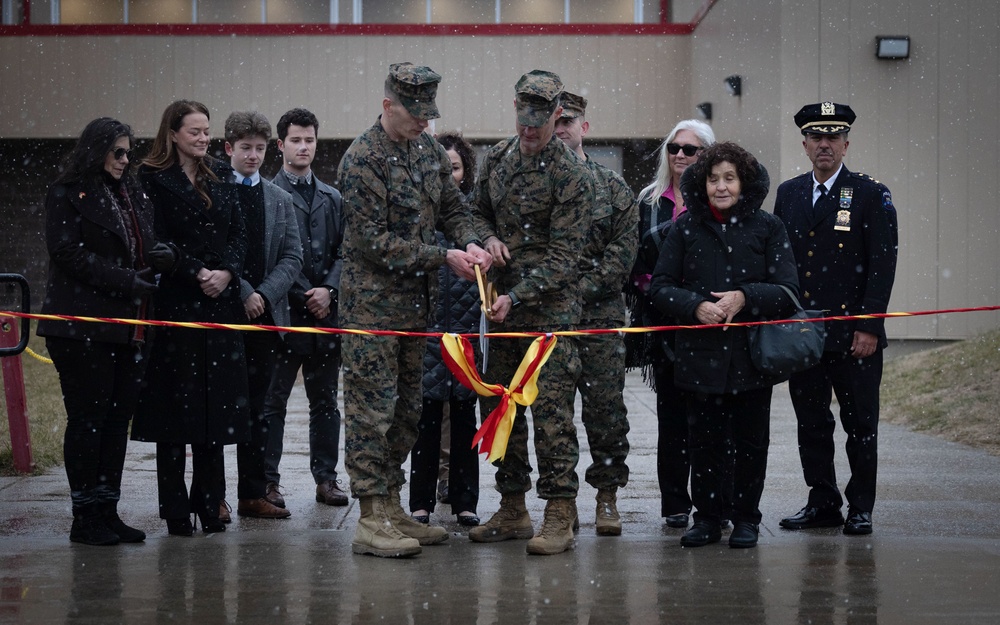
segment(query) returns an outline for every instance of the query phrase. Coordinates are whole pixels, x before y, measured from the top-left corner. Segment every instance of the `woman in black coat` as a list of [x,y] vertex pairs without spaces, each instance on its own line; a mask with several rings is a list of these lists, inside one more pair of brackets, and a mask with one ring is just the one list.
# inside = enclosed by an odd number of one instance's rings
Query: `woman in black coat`
[[[477,454],[471,443],[476,431],[476,393],[460,384],[444,364],[439,337],[428,338],[423,364],[423,410],[418,426],[418,437],[411,453],[411,467],[409,505],[412,517],[419,522],[429,523],[429,516],[435,507],[435,496],[442,439],[442,425],[445,405],[449,407],[450,436],[451,444],[448,474],[448,500],[459,524],[474,527],[480,523],[476,513],[479,496],[479,470]],[[477,332],[479,328],[480,304],[477,284],[458,277],[446,266],[439,268],[436,304],[428,330],[432,332],[467,333]],[[459,133],[447,132],[436,137],[451,158],[453,177],[465,197],[472,192],[476,159],[472,146]],[[444,235],[438,232],[438,245],[448,247]]]
[[[46,241],[50,259],[48,281],[42,313],[141,319],[149,317],[149,295],[154,291],[154,252],[152,208],[147,197],[128,174],[133,138],[130,126],[110,118],[99,118],[88,124],[66,162],[66,168],[49,190],[46,202]],[[145,533],[122,522],[117,512],[128,434],[128,424],[134,412],[145,363],[149,335],[147,327],[116,324],[41,320],[36,333],[43,337],[58,373],[67,416],[64,444],[64,458],[71,494],[74,519],[70,535],[71,541],[97,545],[144,541]]]
[[[219,503],[224,495],[223,445],[246,441],[249,437],[248,387],[243,340],[239,332],[180,328],[160,328],[151,355],[132,432],[134,440],[156,441],[160,514],[173,535],[192,535],[191,512],[198,514],[205,532],[223,531],[225,527],[219,520]],[[248,242],[235,186],[225,182],[231,171],[228,165],[207,157],[209,116],[205,105],[180,99],[165,110],[152,148],[139,171],[139,179],[154,205],[156,238],[178,250],[175,264],[162,274],[154,302],[161,320],[230,323],[245,323],[246,318],[241,298],[239,280]],[[193,469],[190,494],[184,482],[186,444],[191,444]]]
[[[780,284],[798,293],[797,272],[784,226],[775,216],[760,209],[770,187],[767,172],[750,153],[733,143],[720,143],[707,148],[681,178],[681,189],[689,211],[676,220],[665,239],[652,279],[651,298],[657,308],[683,325],[735,323],[781,318],[790,315],[796,308]],[[722,471],[726,453],[726,435],[730,428],[735,452],[734,478],[731,511],[734,528],[729,541],[731,547],[754,547],[758,541],[759,507],[766,470],[772,386],[782,380],[758,371],[751,362],[746,327],[722,328],[678,330],[676,335],[674,373],[675,386],[687,392],[694,513],[695,524],[681,538],[682,546],[699,547],[720,540]]]

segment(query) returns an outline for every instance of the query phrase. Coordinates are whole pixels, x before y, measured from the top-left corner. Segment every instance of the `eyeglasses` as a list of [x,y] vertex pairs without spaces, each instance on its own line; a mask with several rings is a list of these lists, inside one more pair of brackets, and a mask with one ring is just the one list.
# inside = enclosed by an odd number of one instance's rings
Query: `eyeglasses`
[[682,151],[685,156],[689,157],[693,156],[702,149],[702,147],[689,144],[685,145],[681,145],[676,143],[667,143],[667,150],[670,155],[675,155]]
[[132,161],[133,155],[133,150],[120,147],[114,149],[111,153],[115,160],[121,160],[123,156],[127,156],[128,160]]

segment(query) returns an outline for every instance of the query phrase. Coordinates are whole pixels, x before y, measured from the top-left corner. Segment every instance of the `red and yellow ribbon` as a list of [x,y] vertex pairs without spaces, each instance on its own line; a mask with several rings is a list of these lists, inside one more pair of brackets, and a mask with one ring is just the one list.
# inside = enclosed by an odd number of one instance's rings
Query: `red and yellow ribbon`
[[538,337],[533,341],[521,362],[508,387],[498,384],[484,383],[474,365],[474,351],[468,339],[456,334],[444,334],[441,339],[442,356],[449,369],[460,383],[484,397],[500,396],[500,403],[486,418],[473,439],[473,446],[480,443],[480,453],[488,453],[488,462],[504,458],[517,410],[517,405],[530,406],[538,396],[537,379],[541,370],[557,343],[557,337],[550,334]]

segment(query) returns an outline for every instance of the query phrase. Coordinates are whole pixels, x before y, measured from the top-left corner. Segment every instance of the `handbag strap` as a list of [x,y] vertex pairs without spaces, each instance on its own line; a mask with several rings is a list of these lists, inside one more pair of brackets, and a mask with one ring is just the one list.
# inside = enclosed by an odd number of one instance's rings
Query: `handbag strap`
[[804,310],[799,301],[792,291],[787,287],[780,284],[775,285],[784,290],[795,304],[797,312],[805,311]]

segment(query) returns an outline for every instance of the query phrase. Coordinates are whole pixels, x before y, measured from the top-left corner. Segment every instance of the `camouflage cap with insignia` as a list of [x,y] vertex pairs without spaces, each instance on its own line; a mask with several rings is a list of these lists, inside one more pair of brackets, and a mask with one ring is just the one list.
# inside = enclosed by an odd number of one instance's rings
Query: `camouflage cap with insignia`
[[584,97],[568,92],[564,91],[560,99],[560,103],[563,108],[560,118],[575,118],[584,116],[588,102]]
[[440,118],[440,114],[435,102],[438,85],[442,77],[427,66],[417,66],[408,62],[390,64],[390,70],[385,85],[386,89],[395,95],[407,111],[414,117],[425,120]]
[[558,106],[563,87],[559,76],[551,72],[536,69],[522,75],[515,86],[517,117],[519,125],[530,127],[539,127],[544,125]]
[[850,106],[831,102],[824,102],[804,106],[794,117],[794,122],[800,129],[803,135],[810,134],[832,135],[849,132],[856,116]]

